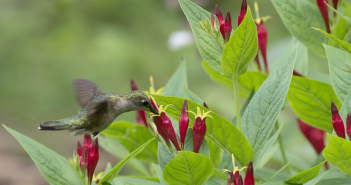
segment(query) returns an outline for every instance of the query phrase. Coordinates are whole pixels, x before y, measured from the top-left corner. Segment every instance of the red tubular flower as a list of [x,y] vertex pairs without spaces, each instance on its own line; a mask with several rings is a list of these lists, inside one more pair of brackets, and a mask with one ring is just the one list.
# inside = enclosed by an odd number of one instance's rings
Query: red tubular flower
[[327,32],[328,33],[330,34],[331,33],[330,31],[330,27],[328,13],[328,6],[325,4],[328,4],[328,0],[316,0],[317,5],[319,9],[324,20],[326,26]]
[[88,184],[91,184],[93,176],[97,163],[99,159],[98,144],[98,138],[95,139],[94,143],[91,142],[91,138],[90,134],[86,133],[84,135],[84,139],[83,148],[81,145],[79,141],[78,140],[77,149],[77,153],[79,156],[81,163],[80,162],[81,169],[82,171],[86,167],[87,170]]
[[247,167],[247,171],[245,177],[245,181],[244,185],[255,185],[254,175],[253,172],[254,172],[253,167],[252,161],[250,161]]
[[239,185],[243,185],[243,180],[240,174],[238,180],[237,184]]
[[325,147],[324,138],[324,133],[323,131],[316,128],[310,126],[305,123],[299,119],[298,118],[299,127],[301,131],[308,140],[312,145],[316,151],[318,155],[323,151]]
[[[137,110],[136,113],[137,124],[139,124],[145,127],[148,127],[145,111],[141,110]],[[131,86],[131,90],[133,91],[138,90],[138,88],[133,79],[132,78],[130,82]]]
[[349,114],[347,115],[346,124],[346,132],[348,135],[350,141],[351,139],[351,114]]
[[169,143],[169,139],[171,141],[177,150],[178,151],[182,150],[180,149],[174,129],[170,119],[169,118],[165,113],[165,111],[167,107],[165,108],[164,109],[162,105],[159,108],[159,115],[153,115],[153,119],[159,133],[164,139],[165,141]]
[[243,0],[242,3],[240,13],[238,17],[238,26],[240,25],[246,14],[247,10],[247,4],[246,0]]
[[258,41],[259,48],[261,52],[264,61],[265,69],[267,74],[269,73],[268,69],[267,54],[267,31],[263,23],[263,20],[262,20],[258,23],[256,23],[257,27]]
[[189,121],[188,114],[187,109],[188,111],[187,101],[185,100],[182,108],[180,117],[179,118],[179,125],[180,135],[181,145],[181,149],[184,150],[184,145],[186,134],[188,129]]
[[197,114],[193,113],[195,112],[189,111],[195,115],[196,120],[193,126],[193,151],[196,153],[198,153],[205,136],[206,132],[206,124],[205,119],[208,117],[212,117],[208,115],[211,111],[206,112],[205,114],[204,110],[202,114],[201,115],[201,111],[199,107],[197,107]]
[[343,121],[340,116],[338,110],[333,101],[332,100],[331,105],[332,121],[333,127],[335,131],[338,136],[345,139],[345,128],[343,122]]
[[220,31],[225,42],[226,44],[229,40],[231,31],[232,31],[231,18],[229,11],[228,11],[226,15],[226,19],[224,20],[221,12],[217,4],[215,7],[215,12],[217,17],[219,21],[220,27]]

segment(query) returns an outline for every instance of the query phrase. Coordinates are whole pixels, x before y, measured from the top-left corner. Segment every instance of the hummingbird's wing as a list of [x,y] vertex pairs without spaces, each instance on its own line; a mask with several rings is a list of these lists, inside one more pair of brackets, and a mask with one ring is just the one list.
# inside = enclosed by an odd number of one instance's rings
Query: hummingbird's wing
[[93,83],[87,80],[82,79],[78,79],[73,81],[73,86],[76,96],[77,101],[78,103],[83,109],[93,100],[95,96],[99,95],[101,92],[101,90]]
[[90,105],[86,107],[86,111],[89,118],[91,118],[97,116],[102,114],[100,113],[106,113],[108,110],[109,105],[108,104],[108,100],[104,99],[106,100],[104,100],[97,102],[93,102],[89,104]]

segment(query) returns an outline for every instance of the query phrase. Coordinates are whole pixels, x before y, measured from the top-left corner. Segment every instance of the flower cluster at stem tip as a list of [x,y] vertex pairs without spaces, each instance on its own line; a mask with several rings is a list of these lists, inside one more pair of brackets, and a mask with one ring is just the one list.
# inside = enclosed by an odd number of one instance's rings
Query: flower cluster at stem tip
[[[252,161],[251,160],[247,166],[240,169],[235,165],[235,159],[233,153],[232,155],[233,171],[227,170],[225,169],[221,171],[229,172],[228,173],[230,176],[228,180],[227,181],[227,185],[255,185],[254,172]],[[240,174],[241,171],[245,169],[246,167],[247,169],[245,177],[245,179],[244,181],[242,177]]]

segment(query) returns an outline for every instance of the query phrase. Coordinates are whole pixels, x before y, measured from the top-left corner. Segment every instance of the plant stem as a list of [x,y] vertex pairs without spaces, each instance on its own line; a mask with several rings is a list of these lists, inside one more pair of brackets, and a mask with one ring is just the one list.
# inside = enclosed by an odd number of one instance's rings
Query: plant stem
[[[281,153],[283,160],[284,164],[287,164],[288,163],[284,148],[281,136],[281,133],[279,133],[278,138],[279,145],[280,147]],[[275,122],[275,127],[277,131],[279,129],[278,120]],[[290,172],[289,167],[287,167],[286,170],[289,174]]]
[[237,124],[237,128],[238,128],[240,132],[242,132],[241,123],[240,107],[239,104],[239,91],[238,87],[239,89],[238,82],[238,76],[234,76],[236,77],[233,77],[233,83],[234,97],[236,108],[236,112]]

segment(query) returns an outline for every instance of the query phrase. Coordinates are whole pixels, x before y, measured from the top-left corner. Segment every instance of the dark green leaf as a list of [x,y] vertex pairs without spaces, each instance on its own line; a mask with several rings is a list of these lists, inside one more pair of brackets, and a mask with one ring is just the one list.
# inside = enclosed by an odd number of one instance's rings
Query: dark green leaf
[[222,69],[224,74],[229,77],[233,77],[237,78],[238,76],[243,74],[246,72],[248,64],[254,59],[257,54],[258,46],[258,39],[256,25],[252,17],[251,12],[249,7],[247,7],[247,12],[243,20],[240,25],[235,31],[233,35],[232,35],[223,52],[221,60]]
[[72,167],[69,163],[69,161],[60,155],[50,149],[39,143],[23,135],[18,132],[11,129],[4,125],[3,126],[10,134],[16,138],[29,155],[36,165],[43,176],[49,184],[71,185],[72,184],[82,185],[83,184],[80,178],[77,173]]
[[296,47],[286,60],[282,62],[280,66],[274,71],[269,76],[261,86],[255,94],[248,106],[242,118],[242,129],[245,136],[250,143],[253,149],[256,156],[260,154],[268,139],[270,134],[274,128],[274,124],[283,105],[286,95],[288,91],[294,65],[295,61],[296,51]]
[[293,76],[289,89],[288,96],[289,102],[292,108],[299,118],[304,122],[312,126],[320,129],[326,131],[332,131],[333,129],[331,121],[331,113],[330,109],[331,103],[333,100],[337,107],[341,107],[341,104],[335,94],[331,85],[317,81],[300,77]]
[[105,182],[111,183],[113,180],[118,174],[125,164],[132,158],[139,154],[144,148],[155,140],[155,138],[153,138],[148,141],[132,152],[129,156],[125,158],[121,161],[115,166],[113,168],[109,173],[104,176],[102,180],[100,180],[99,185],[101,185]]
[[274,6],[278,12],[283,22],[292,35],[295,37],[310,50],[315,54],[322,57],[325,57],[325,53],[322,44],[325,40],[322,34],[316,34],[312,27],[321,28],[325,29],[325,25],[321,15],[316,5],[315,5],[308,1],[304,0],[271,0]]
[[[128,122],[113,122],[108,128],[100,133],[108,137],[112,137],[117,139],[129,152],[133,151],[149,140],[153,137],[148,128],[144,127],[140,125],[134,125]],[[141,160],[148,161],[155,163],[157,163],[157,141],[154,141],[154,142],[147,146],[146,149],[136,156],[136,158]]]
[[200,185],[207,181],[212,175],[214,169],[211,160],[204,155],[186,151],[178,152],[178,155],[171,161],[167,164],[163,171],[163,175],[165,182],[171,185],[181,185],[185,184],[190,185]]

